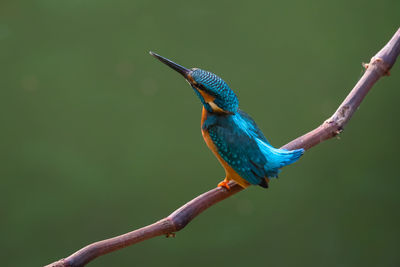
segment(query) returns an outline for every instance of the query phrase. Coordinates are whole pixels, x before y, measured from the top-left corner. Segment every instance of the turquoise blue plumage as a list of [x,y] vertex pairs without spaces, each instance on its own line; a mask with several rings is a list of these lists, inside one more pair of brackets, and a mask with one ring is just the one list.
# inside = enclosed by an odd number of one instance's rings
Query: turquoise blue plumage
[[[239,102],[235,94],[223,80],[214,74],[197,68],[192,70],[191,75],[192,79],[197,83],[197,87],[201,90],[206,91],[215,98],[214,103],[222,109],[229,112],[233,113],[237,111]],[[204,99],[201,94],[199,95],[199,91],[194,87],[195,92],[198,93],[199,97],[202,102],[205,106],[209,112],[212,112],[210,105],[204,102]]]
[[196,93],[203,105],[203,109],[201,125],[202,134],[208,146],[214,153],[224,168],[226,173],[225,180],[218,185],[229,189],[228,180],[234,180],[243,187],[250,185],[258,185],[265,188],[268,187],[269,178],[277,177],[281,168],[297,161],[304,152],[304,148],[290,151],[272,147],[254,121],[250,116],[243,111],[239,109],[239,102],[235,94],[227,84],[226,82],[216,75],[210,72],[195,68],[191,69],[187,69],[163,57],[151,52],[151,54],[161,61],[182,74],[192,87]]

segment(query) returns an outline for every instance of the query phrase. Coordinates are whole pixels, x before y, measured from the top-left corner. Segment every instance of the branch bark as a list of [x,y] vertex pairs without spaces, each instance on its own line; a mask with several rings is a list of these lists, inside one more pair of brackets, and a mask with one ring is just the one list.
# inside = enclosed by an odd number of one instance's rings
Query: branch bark
[[[230,190],[223,188],[215,188],[197,197],[175,211],[167,217],[155,223],[122,235],[93,243],[83,248],[66,258],[50,264],[45,267],[74,267],[83,266],[98,257],[111,252],[157,236],[164,235],[170,236],[182,229],[197,216],[202,212],[211,206],[243,190],[237,183],[230,182]],[[364,74],[333,115],[317,128],[281,147],[288,150],[303,148],[307,150],[316,145],[339,134],[355,112],[366,95],[378,79],[383,76],[388,75],[400,52],[400,27],[392,38],[371,60],[369,64],[363,64],[366,69]]]

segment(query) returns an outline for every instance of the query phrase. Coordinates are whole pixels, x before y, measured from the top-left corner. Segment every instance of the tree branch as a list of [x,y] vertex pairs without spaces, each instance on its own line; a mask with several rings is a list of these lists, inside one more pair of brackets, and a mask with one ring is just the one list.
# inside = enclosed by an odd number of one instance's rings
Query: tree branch
[[[83,266],[98,257],[111,252],[157,236],[164,235],[169,236],[182,229],[197,216],[202,212],[211,206],[243,190],[237,183],[229,182],[230,190],[223,188],[215,188],[197,197],[175,211],[167,217],[155,223],[122,235],[101,241],[93,243],[83,248],[66,258],[58,261],[46,266],[47,267],[74,267]],[[395,62],[400,52],[400,27],[392,38],[371,60],[369,64],[363,64],[366,69],[364,74],[334,114],[321,125],[315,129],[283,146],[282,148],[290,150],[299,148],[303,148],[307,150],[316,145],[339,134],[355,112],[366,95],[378,79],[383,76],[389,75],[389,71]]]

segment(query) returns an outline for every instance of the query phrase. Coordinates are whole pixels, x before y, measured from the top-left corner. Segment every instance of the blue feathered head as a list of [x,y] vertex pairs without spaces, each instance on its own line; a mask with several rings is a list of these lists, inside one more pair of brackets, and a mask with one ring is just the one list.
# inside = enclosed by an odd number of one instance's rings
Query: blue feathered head
[[219,113],[236,113],[238,109],[238,100],[235,94],[225,82],[218,76],[210,72],[195,68],[189,69],[183,67],[171,61],[152,52],[149,53],[184,76],[185,78],[190,84],[200,99],[207,111]]

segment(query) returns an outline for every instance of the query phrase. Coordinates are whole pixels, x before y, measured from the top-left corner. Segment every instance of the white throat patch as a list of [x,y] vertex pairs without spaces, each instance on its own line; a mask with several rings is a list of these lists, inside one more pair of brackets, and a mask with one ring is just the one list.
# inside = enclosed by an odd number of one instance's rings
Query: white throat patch
[[212,101],[208,102],[207,102],[211,107],[213,110],[213,111],[222,112],[226,112],[222,109]]

